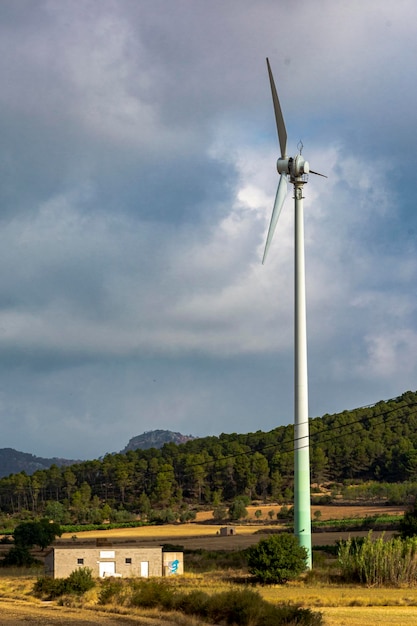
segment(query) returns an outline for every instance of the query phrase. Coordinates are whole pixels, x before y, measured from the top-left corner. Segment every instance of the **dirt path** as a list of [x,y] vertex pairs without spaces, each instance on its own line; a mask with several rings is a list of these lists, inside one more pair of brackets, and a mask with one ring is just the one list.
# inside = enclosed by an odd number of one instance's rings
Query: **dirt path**
[[162,624],[169,624],[165,617],[163,622],[156,618],[133,616],[110,615],[103,612],[83,609],[74,609],[66,607],[60,607],[50,603],[36,604],[25,602],[0,599],[0,620],[1,626],[15,626],[19,624],[24,624],[32,626],[98,626],[136,626],[140,625],[145,626],[162,626]]

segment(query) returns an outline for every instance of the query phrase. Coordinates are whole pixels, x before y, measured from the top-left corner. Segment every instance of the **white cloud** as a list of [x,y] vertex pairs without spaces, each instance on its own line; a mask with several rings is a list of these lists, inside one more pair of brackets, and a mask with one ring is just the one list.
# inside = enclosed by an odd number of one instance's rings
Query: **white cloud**
[[415,380],[415,372],[417,368],[417,333],[413,330],[409,328],[402,329],[388,330],[384,334],[370,333],[365,339],[367,347],[367,361],[358,369],[358,373],[364,376],[368,379],[389,379],[402,377],[403,384],[413,385]]

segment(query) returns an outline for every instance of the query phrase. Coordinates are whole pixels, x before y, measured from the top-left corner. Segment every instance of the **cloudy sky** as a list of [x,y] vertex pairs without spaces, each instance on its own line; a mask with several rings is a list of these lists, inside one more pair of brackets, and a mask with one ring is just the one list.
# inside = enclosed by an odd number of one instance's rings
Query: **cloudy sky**
[[328,175],[328,179],[311,176],[305,191],[305,211],[310,413],[312,417],[369,404],[417,389],[417,218],[416,203],[417,149],[417,4],[412,0],[289,0],[18,0],[0,0],[0,445],[50,457],[91,458],[122,449],[131,437],[151,429],[168,429],[198,436],[269,429],[293,421],[293,202],[289,193],[265,267],[261,260],[278,178],[275,162],[279,152],[265,58],[269,56],[286,121],[289,153],[295,156],[300,138],[312,168]]

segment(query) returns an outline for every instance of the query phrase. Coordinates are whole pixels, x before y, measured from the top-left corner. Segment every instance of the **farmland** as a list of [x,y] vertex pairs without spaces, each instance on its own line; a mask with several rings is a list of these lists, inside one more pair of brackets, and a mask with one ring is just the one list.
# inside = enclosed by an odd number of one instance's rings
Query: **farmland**
[[[117,543],[122,542],[134,541],[146,544],[180,543],[185,549],[198,549],[203,547],[208,550],[241,550],[259,541],[268,529],[273,530],[284,529],[276,524],[270,525],[256,520],[255,511],[261,510],[263,519],[267,520],[269,511],[273,510],[275,518],[282,506],[276,505],[261,505],[259,506],[248,506],[248,523],[239,525],[234,535],[225,537],[220,535],[220,529],[222,525],[209,523],[213,518],[212,511],[199,512],[195,522],[187,524],[170,524],[155,526],[147,526],[136,528],[122,528],[105,531],[99,530],[87,531],[77,534],[77,541],[92,541],[98,538],[106,537]],[[312,514],[319,509],[321,513],[321,520],[336,520],[372,517],[379,515],[402,515],[405,507],[367,506],[317,506],[312,508]],[[313,546],[326,545],[347,537],[352,533],[342,530],[333,533],[322,532],[313,534]],[[73,541],[72,533],[65,533],[60,541]],[[365,536],[369,530],[355,531],[355,536]]]
[[[322,612],[325,626],[361,626],[365,623],[407,626],[417,623],[417,588],[368,588],[364,586],[335,584],[313,572],[299,581],[282,586],[277,585],[256,587],[264,599],[274,604],[286,602]],[[58,542],[70,543],[79,542],[95,543],[96,539],[105,539],[110,543],[123,543],[158,544],[169,543],[182,545],[187,550],[201,549],[231,551],[240,550],[258,541],[265,536],[262,532],[283,528],[275,522],[270,524],[268,512],[273,510],[275,519],[280,507],[268,505],[249,506],[247,523],[236,526],[236,535],[223,537],[219,535],[220,525],[210,523],[213,518],[211,511],[199,512],[196,521],[191,523],[89,531],[77,533],[76,538],[70,533],[64,534]],[[2,623],[6,626],[27,621],[29,616],[32,624],[46,624],[53,626],[64,623],[74,626],[136,624],[160,626],[178,623],[178,618],[152,610],[143,611],[119,607],[109,607],[105,614],[97,604],[97,592],[89,592],[84,600],[60,607],[54,603],[40,603],[30,595],[36,575],[25,578],[8,579],[2,576],[0,605],[2,612]],[[221,570],[208,573],[188,573],[176,582],[182,588],[188,590],[198,589],[210,594],[233,588],[240,577],[243,581],[247,575],[244,571]],[[312,515],[318,508],[321,513],[320,520],[329,520],[374,518],[379,515],[398,515],[404,512],[402,507],[373,506],[369,507],[349,506],[313,506]],[[313,545],[330,544],[346,534],[342,531],[334,533],[313,533]],[[184,616],[180,622],[185,626],[195,626],[196,622]],[[255,512],[261,510],[263,523],[257,520]],[[323,561],[323,557],[318,557],[318,571]]]

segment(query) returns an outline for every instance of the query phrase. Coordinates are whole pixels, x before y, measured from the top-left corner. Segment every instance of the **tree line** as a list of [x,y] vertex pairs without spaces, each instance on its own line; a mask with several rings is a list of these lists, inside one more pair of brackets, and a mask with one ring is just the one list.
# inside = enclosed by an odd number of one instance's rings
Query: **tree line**
[[[0,509],[3,514],[20,514],[25,510],[37,515],[60,510],[71,511],[72,519],[91,521],[95,511],[98,518],[122,511],[148,516],[151,510],[209,505],[215,507],[241,496],[251,499],[279,502],[290,502],[293,495],[293,425],[287,425],[265,432],[260,431],[246,434],[224,434],[192,440],[180,445],[169,443],[158,449],[129,451],[125,454],[108,454],[101,459],[82,462],[63,468],[52,465],[48,470],[39,470],[29,477],[23,472],[0,479]],[[417,392],[407,392],[400,397],[368,407],[310,419],[310,451],[312,484],[350,481],[375,481],[387,483],[396,483],[417,480]]]

